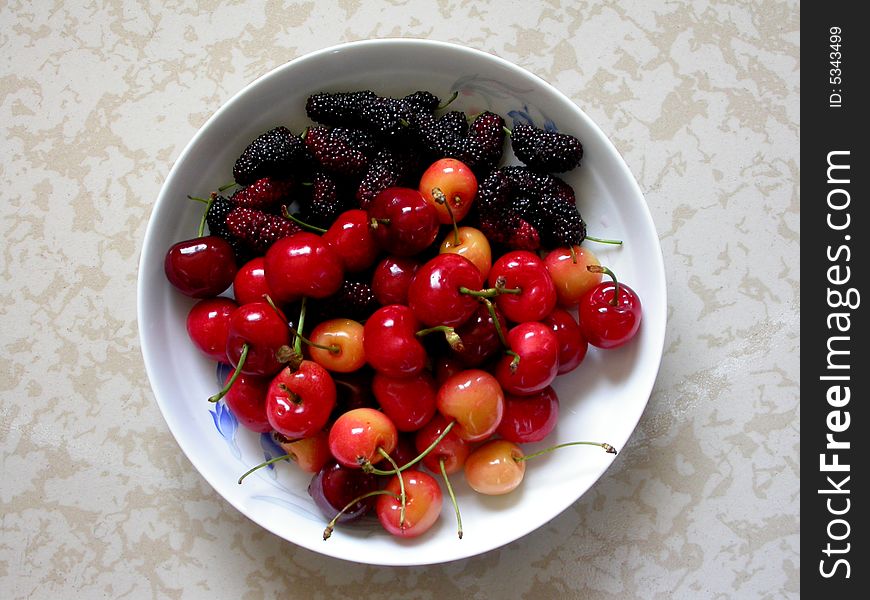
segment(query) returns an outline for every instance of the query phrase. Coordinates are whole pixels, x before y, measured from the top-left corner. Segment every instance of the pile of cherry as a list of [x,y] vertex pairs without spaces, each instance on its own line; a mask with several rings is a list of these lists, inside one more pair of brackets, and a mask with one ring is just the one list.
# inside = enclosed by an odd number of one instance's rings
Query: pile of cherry
[[[442,157],[425,170],[418,187],[388,187],[362,209],[346,210],[325,231],[315,227],[277,239],[264,254],[238,267],[231,246],[221,237],[203,234],[171,246],[164,261],[167,278],[180,292],[200,300],[190,309],[186,327],[193,344],[209,358],[233,366],[223,388],[208,400],[223,400],[242,425],[255,432],[270,433],[287,453],[250,470],[287,459],[313,475],[308,491],[329,522],[323,537],[328,538],[336,524],[354,520],[373,509],[384,528],[396,536],[413,537],[428,531],[442,512],[441,478],[454,506],[460,539],[462,524],[449,477],[462,470],[469,487],[482,494],[507,494],[522,482],[526,461],[554,448],[527,455],[518,444],[541,441],[555,428],[560,404],[552,384],[557,375],[575,370],[584,359],[589,344],[607,350],[632,340],[641,322],[640,299],[586,248],[578,245],[539,253],[496,246],[477,228],[459,225],[474,204],[478,182],[471,169],[456,159]],[[316,323],[316,303],[337,293],[349,273],[370,273],[369,284],[380,307],[363,321],[333,317]],[[597,446],[615,454],[609,443],[570,442]]]

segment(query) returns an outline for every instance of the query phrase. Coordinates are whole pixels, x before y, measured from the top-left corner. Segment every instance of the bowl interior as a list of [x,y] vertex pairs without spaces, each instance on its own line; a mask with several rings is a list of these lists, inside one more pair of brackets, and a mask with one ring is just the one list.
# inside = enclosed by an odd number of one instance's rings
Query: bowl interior
[[370,89],[382,94],[401,95],[425,88],[445,99],[454,89],[460,92],[454,107],[471,113],[489,109],[511,120],[526,120],[579,136],[585,147],[583,165],[564,178],[576,188],[579,207],[592,235],[627,240],[622,247],[594,246],[593,251],[642,297],[645,315],[637,340],[620,350],[590,352],[581,367],[555,382],[561,403],[560,423],[545,443],[530,445],[530,449],[577,439],[601,440],[623,448],[646,405],[661,360],[666,310],[664,273],[657,235],[641,192],[620,156],[599,129],[575,104],[537,77],[496,57],[456,45],[418,40],[379,40],[342,45],[302,57],[277,69],[249,85],[226,104],[200,130],[176,162],[158,198],[147,231],[140,264],[138,299],[140,336],[146,368],[161,411],[183,451],[216,491],[251,519],[281,537],[312,550],[343,559],[372,564],[405,565],[444,562],[478,554],[510,542],[551,520],[589,489],[612,462],[613,456],[590,448],[565,449],[529,463],[523,485],[505,497],[484,497],[471,492],[459,474],[453,478],[462,512],[465,537],[457,540],[452,511],[446,499],[442,517],[432,530],[417,540],[399,540],[384,533],[376,523],[339,528],[327,543],[321,537],[325,523],[305,491],[310,477],[290,465],[280,464],[237,484],[238,475],[277,451],[265,437],[242,429],[222,404],[212,405],[205,400],[219,387],[215,364],[199,356],[187,339],[184,320],[194,301],[174,292],[162,273],[163,256],[172,243],[193,236],[203,207],[186,199],[187,194],[203,196],[231,179],[232,163],[246,144],[258,134],[281,123],[296,132],[311,124],[304,112],[305,99],[313,92]]

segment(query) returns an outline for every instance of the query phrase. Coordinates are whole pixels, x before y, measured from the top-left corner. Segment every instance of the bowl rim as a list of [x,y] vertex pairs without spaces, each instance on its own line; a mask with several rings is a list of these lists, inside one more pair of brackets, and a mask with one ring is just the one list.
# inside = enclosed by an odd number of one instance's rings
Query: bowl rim
[[[161,207],[169,202],[168,192],[181,167],[211,124],[219,119],[247,94],[262,82],[306,62],[318,60],[330,54],[375,46],[420,46],[462,53],[491,61],[524,77],[531,77],[542,87],[569,106],[575,117],[583,121],[592,129],[607,152],[611,153],[619,170],[631,189],[643,201],[645,196],[624,158],[601,128],[570,98],[554,86],[534,73],[493,53],[453,42],[411,37],[392,37],[361,40],[335,44],[304,54],[275,67],[246,84],[221,105],[198,129],[179,154],[164,181],[151,210],[141,248],[137,276],[137,326],[139,334],[140,349],[151,389],[166,424],[184,454],[196,470],[221,497],[247,518],[279,538],[330,558],[369,565],[388,566],[416,566],[450,563],[496,550],[522,538],[549,523],[577,501],[596,484],[615,461],[608,461],[594,472],[592,483],[582,492],[559,508],[546,522],[528,525],[529,521],[518,521],[513,539],[497,543],[483,550],[470,545],[445,560],[434,557],[430,560],[402,560],[401,546],[397,546],[396,560],[365,561],[350,555],[338,555],[311,541],[289,540],[264,521],[248,513],[239,502],[221,493],[219,486],[198,463],[182,440],[180,432],[166,416],[166,399],[162,399],[152,384],[155,367],[150,356],[154,352],[147,338],[146,328],[142,327],[146,291],[143,276],[150,262],[156,260],[147,250],[152,247],[157,226],[153,217]],[[662,324],[653,332],[659,339],[653,346],[658,358],[654,367],[649,368],[650,377],[637,386],[644,390],[645,401],[631,428],[624,447],[618,449],[623,453],[647,407],[663,360],[667,314],[667,289],[664,264],[660,241],[656,232],[654,241],[657,251],[651,259],[655,277],[662,282],[659,314],[648,314],[645,306],[644,320]],[[657,232],[648,205],[644,200],[639,212],[633,216],[643,220],[644,228]]]

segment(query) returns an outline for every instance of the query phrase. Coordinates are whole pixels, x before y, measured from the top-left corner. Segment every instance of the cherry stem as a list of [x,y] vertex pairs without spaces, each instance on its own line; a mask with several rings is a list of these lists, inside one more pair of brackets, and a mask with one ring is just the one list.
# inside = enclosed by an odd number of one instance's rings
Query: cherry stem
[[492,301],[487,298],[481,298],[481,300],[486,306],[493,323],[499,339],[503,346],[508,349],[510,348],[508,344],[493,304]]
[[513,358],[509,366],[511,374],[514,374],[517,370],[521,359],[519,354],[509,349],[505,353],[514,357]]
[[405,470],[418,463],[430,453],[447,435],[456,423],[455,421],[451,421],[444,429],[440,435],[421,453],[416,457],[403,466],[392,471],[388,471],[377,469],[368,461],[362,465],[363,472],[385,476],[392,475]]
[[391,464],[396,472],[400,487],[400,498],[401,504],[399,522],[400,529],[404,529],[407,500],[403,476],[396,462],[382,447],[378,447],[379,454]]
[[597,446],[614,455],[618,453],[615,447],[607,443],[592,442],[586,441],[576,441],[556,445],[532,454],[513,458],[517,462],[526,461],[561,448],[570,446],[583,445]]
[[597,265],[588,265],[587,268],[588,272],[605,274],[613,279],[614,287],[614,295],[610,302],[611,306],[618,306],[619,288],[619,283],[614,273],[608,267]]
[[416,332],[416,336],[421,337],[437,332],[443,332],[448,343],[455,351],[460,352],[464,351],[464,346],[460,336],[456,333],[454,328],[448,326],[442,325],[420,330]]
[[[204,234],[205,228],[207,221],[207,215],[216,197],[216,194],[212,194],[209,199],[205,201],[206,203],[206,207],[201,217],[197,232],[197,237],[202,237]],[[188,196],[188,198],[198,200],[196,201],[201,201],[202,199],[190,197],[192,196]]]
[[572,259],[572,264],[577,264],[578,260],[576,250],[574,245],[571,245],[569,248],[570,255]]
[[371,229],[377,229],[381,225],[389,226],[392,221],[388,218],[378,218],[372,217],[370,220],[370,225]]
[[278,382],[277,386],[283,393],[287,394],[289,400],[295,404],[298,405],[302,404],[302,399],[297,393],[292,390],[283,382]]
[[512,130],[510,129],[506,126],[502,126],[503,131],[509,136],[512,136]]
[[435,110],[441,110],[445,108],[450,105],[454,101],[455,101],[459,94],[458,90],[454,90],[452,94],[449,99],[438,105]]
[[281,210],[282,216],[287,219],[295,223],[301,227],[323,234],[327,231],[326,229],[309,224],[299,219],[290,213],[288,208],[286,205],[282,205]]
[[457,524],[457,534],[459,539],[462,539],[463,535],[461,516],[457,500],[445,468],[445,462],[442,457],[439,461],[440,470],[445,483],[445,486],[454,508]]
[[218,190],[219,192],[223,192],[237,185],[237,183],[235,182],[231,182],[219,187]]
[[340,346],[334,344],[332,345],[325,345],[316,343],[301,335],[302,334],[289,324],[287,328],[305,344],[312,347],[328,351],[333,354],[339,354],[341,350]]
[[373,490],[357,497],[340,510],[336,516],[328,523],[324,531],[323,536],[324,541],[330,538],[339,518],[347,511],[363,500],[379,495],[387,495],[391,496],[397,500],[401,500],[399,496],[387,490]]
[[286,321],[286,317],[279,307],[276,304],[269,294],[263,294],[262,296],[264,300],[278,315],[282,320]]
[[472,290],[464,286],[459,287],[460,293],[479,298],[491,298],[503,294],[511,294],[518,295],[522,293],[522,288],[505,288],[503,285],[499,286],[497,281],[495,288],[487,288],[480,290]]
[[261,463],[253,467],[243,474],[238,480],[238,484],[242,484],[243,480],[256,471],[260,469],[281,461],[287,460],[288,461],[296,459],[295,455],[289,453],[287,454],[275,457]]
[[300,355],[302,354],[302,334],[305,318],[307,297],[303,297],[301,301],[300,313],[298,321],[298,327],[292,330],[295,335],[294,348],[295,352]]
[[584,239],[595,242],[605,244],[618,245],[622,245],[624,241],[615,239],[599,238],[587,235]]
[[196,197],[187,194],[187,198],[190,200],[196,201],[201,203],[208,204],[209,200],[204,198]]
[[220,391],[208,398],[209,402],[215,403],[222,399],[226,395],[241,373],[241,370],[245,363],[249,349],[249,345],[244,342],[239,359],[231,377]]
[[446,196],[440,188],[434,187],[431,191],[432,196],[438,204],[444,205],[451,219],[454,233],[454,242],[457,247],[461,244],[458,226],[449,202]]

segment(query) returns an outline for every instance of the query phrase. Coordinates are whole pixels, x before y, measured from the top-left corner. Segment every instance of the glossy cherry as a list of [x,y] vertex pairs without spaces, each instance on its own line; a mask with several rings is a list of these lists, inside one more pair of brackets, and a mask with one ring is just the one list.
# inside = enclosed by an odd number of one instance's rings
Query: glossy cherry
[[318,235],[308,232],[300,232],[278,240],[270,247],[265,256],[265,271],[268,284],[275,296],[275,300],[281,302],[292,302],[303,297],[322,298],[332,295],[338,291],[344,279],[344,272],[341,261],[333,249]]
[[202,299],[194,305],[189,312],[186,321],[186,329],[191,340],[196,348],[209,358],[218,362],[227,363],[229,362],[226,352],[230,315],[239,306],[232,300],[225,297]]
[[407,304],[408,290],[416,272],[422,264],[415,258],[390,256],[383,259],[377,266],[374,271],[371,284],[373,293],[378,302],[383,306],[391,304]]
[[599,348],[608,349],[616,348],[625,344],[637,334],[642,320],[642,306],[638,295],[628,286],[618,281],[611,271],[605,267],[587,267],[594,271],[599,270],[611,277],[612,281],[600,283],[586,293],[580,301],[579,310],[580,327],[589,343]]
[[336,253],[345,271],[350,272],[359,272],[370,268],[374,263],[378,255],[379,249],[375,241],[368,214],[365,210],[353,209],[341,213],[325,233],[322,238]]
[[508,441],[516,443],[528,443],[540,441],[547,437],[554,429],[557,423],[559,412],[559,401],[557,395],[553,387],[549,386],[529,396],[520,396],[506,395],[504,414],[496,434]]
[[375,507],[378,518],[385,530],[398,537],[411,538],[419,536],[429,530],[439,517],[441,512],[443,497],[439,484],[433,477],[424,472],[413,469],[408,469],[402,473],[406,498],[404,509],[401,502],[398,498],[401,492],[399,476],[392,476],[384,490],[390,493],[378,496]]
[[426,263],[418,270],[408,290],[408,304],[418,319],[428,327],[441,325],[458,326],[466,322],[479,306],[478,300],[473,296],[463,293],[462,289],[479,290],[483,282],[480,272],[474,264],[463,256],[448,253],[438,255]]
[[266,405],[267,417],[274,430],[290,439],[311,437],[321,430],[327,423],[336,401],[336,391],[334,383],[328,372],[321,365],[309,360],[303,360],[295,369],[290,366],[283,369],[272,381],[267,392]]
[[406,432],[418,430],[428,423],[436,413],[436,398],[438,389],[433,377],[424,371],[416,376],[407,378],[396,378],[376,373],[372,382],[372,390],[381,408],[400,432]]
[[230,316],[226,352],[231,365],[236,368],[246,347],[247,351],[244,363],[240,369],[242,373],[257,375],[273,375],[282,368],[283,364],[278,351],[290,343],[290,333],[284,316],[265,301],[247,303],[239,307]]
[[497,260],[490,271],[488,279],[491,286],[496,287],[500,280],[506,289],[520,289],[519,294],[500,294],[495,297],[495,302],[508,320],[517,323],[541,320],[555,308],[557,299],[555,286],[542,260],[536,255],[528,251],[518,250],[506,253]]
[[234,278],[233,285],[233,293],[236,300],[239,304],[245,304],[250,302],[261,301],[267,296],[275,297],[268,285],[265,274],[265,262],[263,257],[255,257],[240,267]]
[[592,265],[596,266],[600,264],[594,253],[587,248],[575,244],[572,249],[565,247],[557,248],[548,253],[544,261],[547,269],[555,285],[559,307],[568,308],[576,307],[584,294],[590,289],[602,281],[601,274],[588,271],[587,266]]
[[507,353],[499,360],[494,373],[506,394],[529,395],[539,391],[551,384],[557,375],[559,364],[559,343],[556,335],[551,328],[541,322],[527,322],[516,326],[508,332],[507,343],[516,356]]
[[[241,425],[250,430],[261,433],[266,433],[272,431],[272,426],[268,419],[266,412],[266,399],[270,381],[268,377],[244,374],[240,374],[229,388],[224,398],[225,403]],[[233,373],[229,373],[225,380],[225,384],[229,383]]]
[[472,227],[464,226],[447,234],[439,247],[439,252],[458,254],[470,260],[478,269],[485,281],[490,271],[492,264],[492,251],[488,240],[481,231]]
[[461,439],[471,442],[484,440],[494,432],[502,418],[504,407],[504,394],[495,377],[485,371],[477,369],[468,369],[448,378],[440,387],[437,398],[437,410],[448,420],[453,420],[457,422],[453,430]]
[[196,298],[205,298],[217,296],[226,290],[233,281],[237,268],[232,247],[223,239],[216,236],[203,236],[179,242],[170,247],[164,259],[164,272],[169,282],[182,294]]
[[[478,367],[504,349],[493,318],[486,304],[480,303],[472,317],[455,331],[462,341],[462,348],[458,350],[453,350],[452,354],[466,367]],[[494,306],[493,308],[500,327],[504,333],[508,330],[506,321],[498,308]]]
[[427,363],[427,352],[416,334],[420,328],[420,324],[410,307],[399,305],[389,305],[380,308],[367,320],[364,327],[363,344],[368,363],[377,371],[391,377],[410,377],[419,374]]
[[374,238],[381,249],[398,256],[412,256],[430,246],[436,239],[439,225],[436,211],[423,197],[418,191],[410,188],[392,187],[379,193],[368,206],[368,214],[371,220]]
[[[471,443],[461,438],[452,428],[422,460],[423,464],[434,473],[441,474],[441,464],[443,460],[445,473],[449,475],[462,469],[471,450]],[[415,445],[417,452],[422,453],[443,433],[449,422],[442,414],[436,414],[431,421],[415,434]]]
[[559,360],[558,375],[565,374],[577,368],[586,356],[588,349],[588,344],[579,325],[572,314],[562,309],[557,308],[542,321],[545,325],[549,325],[557,337],[559,345]]
[[471,208],[477,193],[478,185],[477,179],[473,172],[465,163],[453,158],[444,158],[438,160],[428,167],[421,177],[419,191],[430,205],[436,210],[440,224],[447,224],[461,221],[468,213]]
[[493,440],[475,449],[467,458],[464,469],[466,481],[470,487],[479,493],[486,495],[501,495],[509,493],[518,487],[524,478],[525,468],[524,454],[520,447],[513,443],[506,440]]
[[390,419],[382,412],[369,408],[360,408],[346,412],[337,419],[329,430],[329,446],[332,454],[338,462],[347,467],[359,468],[366,464],[375,464],[384,458],[381,451],[388,454],[394,450],[398,441],[398,431]]
[[[333,519],[341,510],[358,497],[378,489],[378,477],[364,472],[360,469],[345,467],[331,460],[321,468],[312,479],[308,487],[308,492],[326,519]],[[374,498],[370,497],[359,501],[341,515],[336,521],[340,523],[350,522],[356,520],[368,512],[374,504]]]
[[327,463],[332,461],[332,457],[329,451],[328,442],[328,434],[324,431],[320,431],[309,437],[292,440],[277,432],[273,434],[274,439],[296,464],[301,470],[310,473],[318,473]]
[[364,325],[351,319],[337,318],[322,322],[313,329],[308,339],[313,344],[308,349],[311,359],[320,364],[330,371],[346,373],[355,371],[365,366],[366,360],[363,344]]

